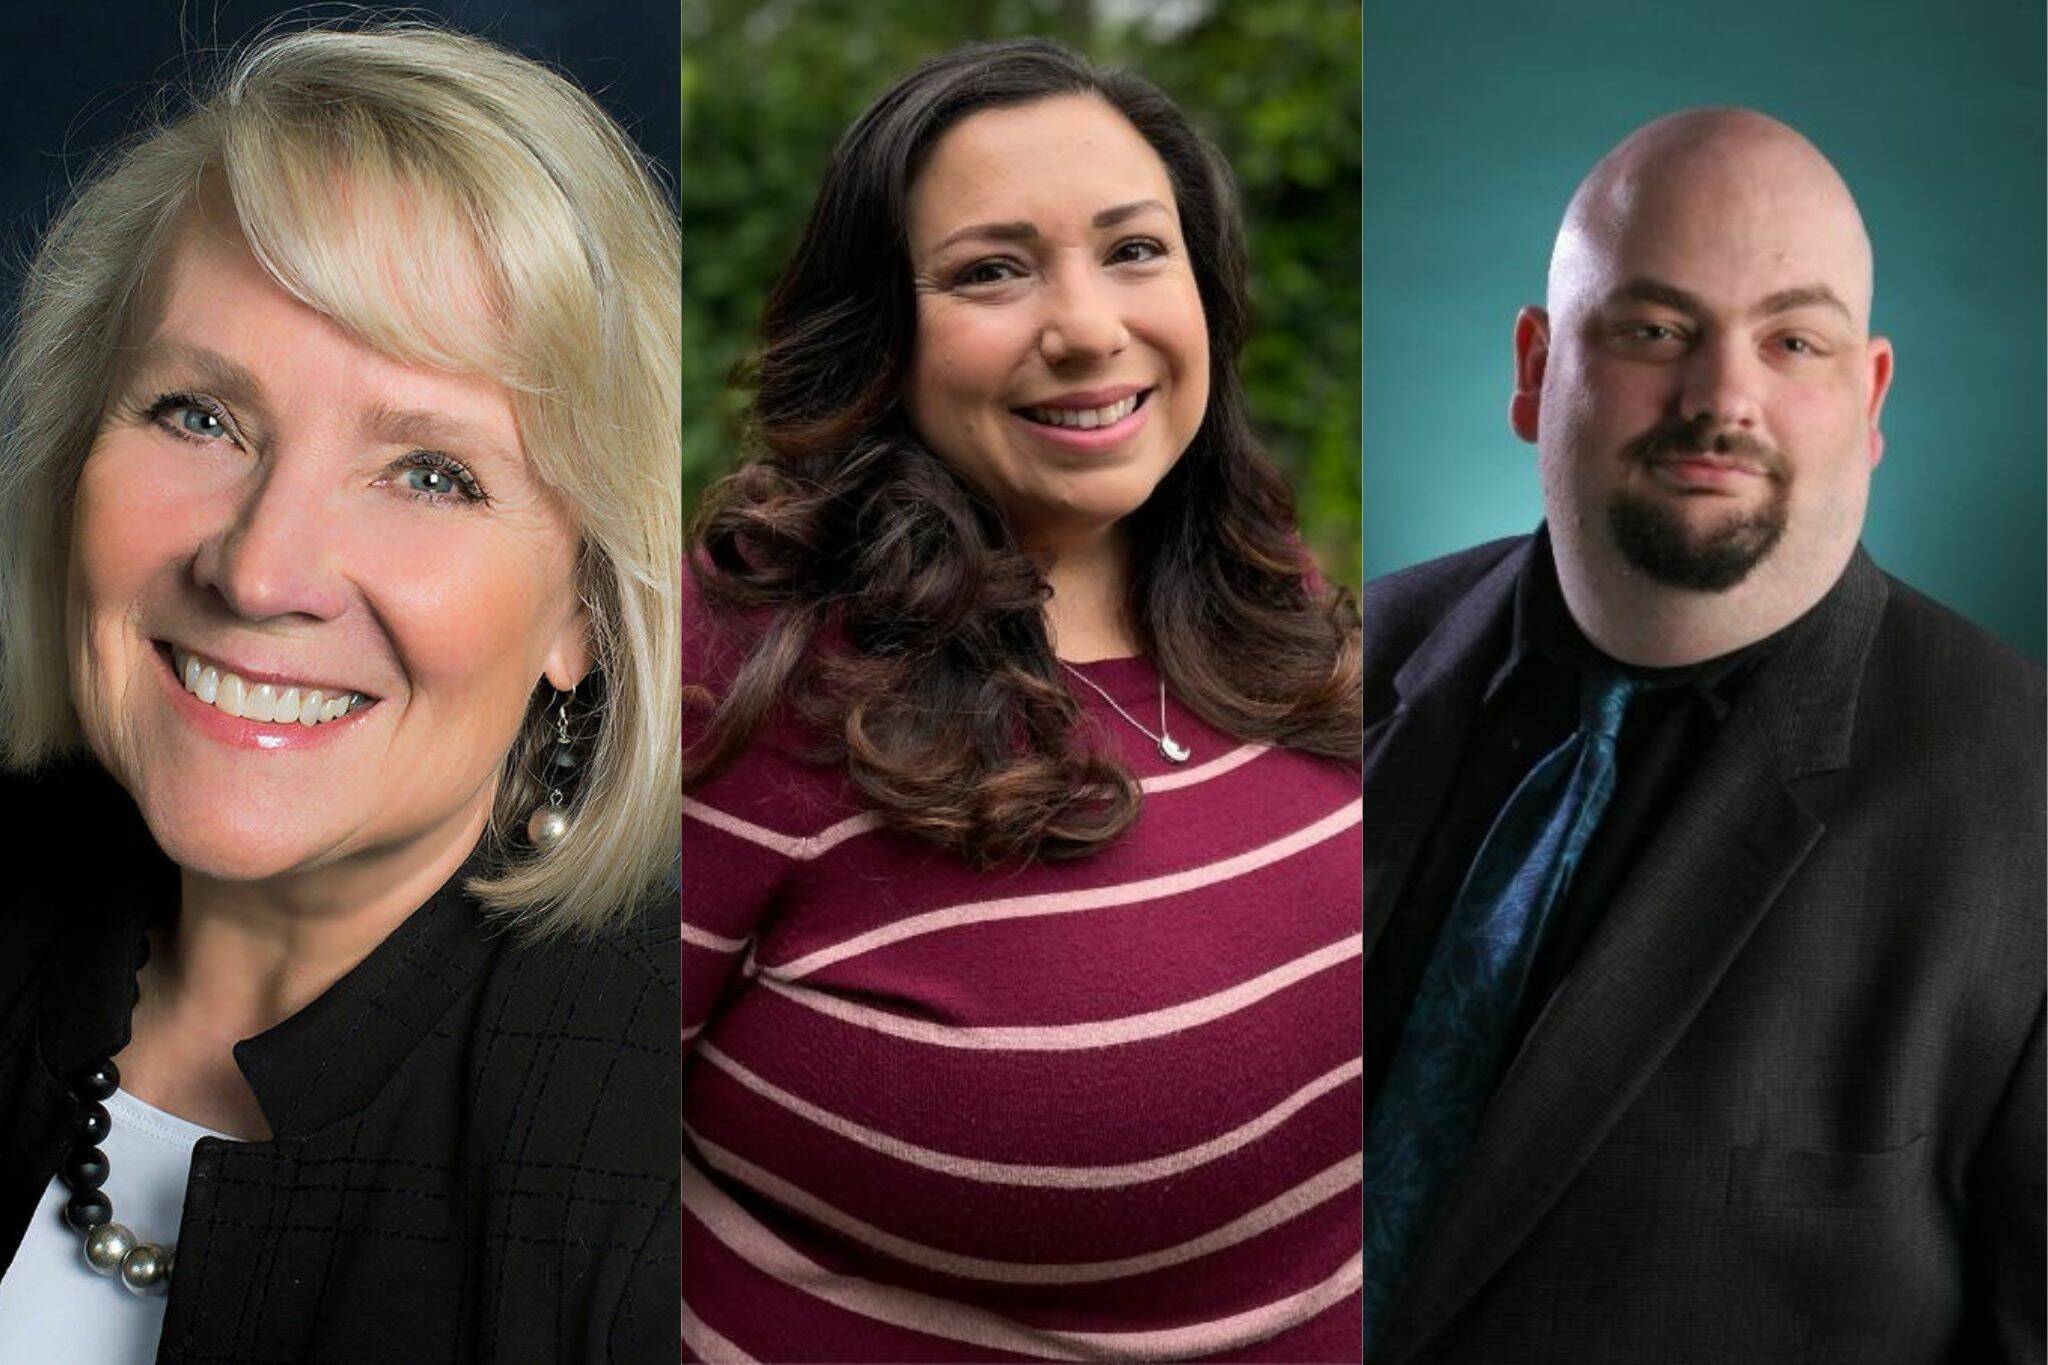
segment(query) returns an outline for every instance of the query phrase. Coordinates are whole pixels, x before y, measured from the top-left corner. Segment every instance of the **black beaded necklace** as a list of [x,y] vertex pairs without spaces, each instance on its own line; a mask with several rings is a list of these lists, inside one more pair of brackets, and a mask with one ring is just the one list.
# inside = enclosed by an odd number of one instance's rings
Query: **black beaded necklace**
[[100,1275],[118,1276],[125,1287],[136,1294],[159,1294],[167,1292],[176,1248],[139,1241],[129,1228],[113,1221],[113,1205],[102,1188],[110,1170],[110,1161],[99,1147],[111,1130],[111,1117],[104,1103],[119,1088],[119,1073],[110,1056],[86,1067],[71,1082],[71,1097],[76,1107],[73,1141],[59,1174],[72,1193],[62,1215],[67,1226],[84,1237],[84,1255],[87,1265]]

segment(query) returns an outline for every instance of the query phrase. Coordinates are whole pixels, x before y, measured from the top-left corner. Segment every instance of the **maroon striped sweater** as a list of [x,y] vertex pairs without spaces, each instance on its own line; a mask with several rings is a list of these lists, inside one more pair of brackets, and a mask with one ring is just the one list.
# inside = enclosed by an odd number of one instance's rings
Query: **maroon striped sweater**
[[[844,771],[806,765],[783,738],[766,738],[725,775],[686,796],[683,829],[683,1328],[686,1359],[785,1361],[1138,1360],[1356,1361],[1360,1356],[1361,852],[1357,769],[1228,738],[1169,700],[1170,731],[1194,750],[1178,767],[1089,689],[1075,686],[1091,722],[1144,782],[1143,814],[1122,840],[1081,861],[990,874],[886,830],[852,801]],[[1144,660],[1111,660],[1081,670],[1148,726],[1157,723],[1158,675]]]

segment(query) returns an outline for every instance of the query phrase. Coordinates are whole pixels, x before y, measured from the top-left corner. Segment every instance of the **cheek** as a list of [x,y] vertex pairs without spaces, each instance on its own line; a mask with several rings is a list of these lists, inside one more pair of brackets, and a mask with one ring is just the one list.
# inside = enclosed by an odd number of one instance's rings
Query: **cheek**
[[416,534],[380,534],[357,548],[376,552],[374,557],[356,556],[365,566],[362,589],[392,635],[417,703],[433,711],[475,720],[509,703],[517,711],[534,684],[555,628],[567,613],[570,556],[564,551],[515,543],[479,527],[439,528]]

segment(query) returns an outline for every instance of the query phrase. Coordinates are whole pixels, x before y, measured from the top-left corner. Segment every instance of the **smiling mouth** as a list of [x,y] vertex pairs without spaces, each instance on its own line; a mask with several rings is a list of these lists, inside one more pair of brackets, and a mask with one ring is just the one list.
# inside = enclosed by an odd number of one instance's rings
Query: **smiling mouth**
[[1063,429],[1088,430],[1114,425],[1128,417],[1148,400],[1154,390],[1145,389],[1119,401],[1099,408],[1021,407],[1013,410],[1021,417],[1035,424]]
[[202,703],[231,717],[257,722],[310,728],[326,724],[375,704],[375,698],[329,685],[289,682],[252,682],[212,661],[166,642],[156,642],[184,689]]

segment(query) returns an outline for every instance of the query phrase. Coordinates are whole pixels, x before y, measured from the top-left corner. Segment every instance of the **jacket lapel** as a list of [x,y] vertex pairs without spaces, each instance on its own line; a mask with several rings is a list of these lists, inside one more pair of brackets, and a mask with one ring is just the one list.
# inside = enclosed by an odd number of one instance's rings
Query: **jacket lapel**
[[1759,670],[1653,842],[1638,861],[1581,960],[1544,1011],[1497,1090],[1472,1150],[1385,1321],[1373,1365],[1408,1362],[1470,1302],[1537,1226],[1683,1035],[1751,934],[1825,831],[1791,788],[1796,779],[1846,765],[1863,660],[1887,595],[1883,577],[1859,550],[1838,584]]
[[1365,793],[1364,956],[1369,963],[1377,938],[1391,918],[1397,896],[1442,803],[1487,682],[1489,667],[1507,650],[1514,585],[1530,552],[1527,540],[1486,573],[1418,647],[1394,677],[1397,710],[1366,727],[1362,789]]

